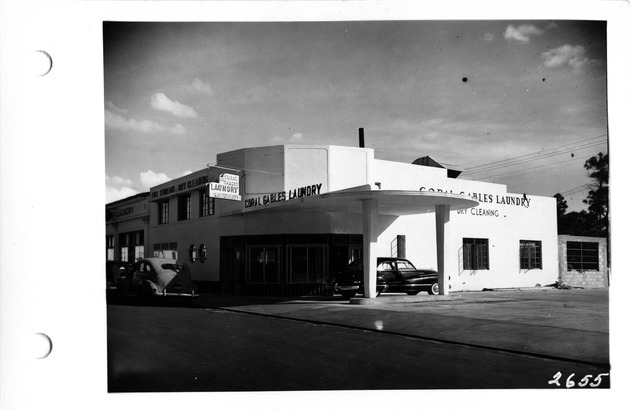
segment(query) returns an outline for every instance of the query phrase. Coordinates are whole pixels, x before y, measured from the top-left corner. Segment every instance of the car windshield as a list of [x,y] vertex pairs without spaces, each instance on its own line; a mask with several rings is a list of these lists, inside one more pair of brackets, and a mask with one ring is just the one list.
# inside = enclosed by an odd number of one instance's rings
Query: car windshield
[[416,270],[415,266],[410,262],[409,261],[399,260],[401,261],[397,261],[398,270],[403,271],[408,270],[406,271],[412,270]]

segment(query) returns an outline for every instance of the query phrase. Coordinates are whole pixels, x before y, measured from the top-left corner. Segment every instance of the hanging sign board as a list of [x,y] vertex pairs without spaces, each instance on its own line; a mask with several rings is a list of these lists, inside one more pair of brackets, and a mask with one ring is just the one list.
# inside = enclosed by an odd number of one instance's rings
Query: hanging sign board
[[219,182],[209,182],[209,196],[213,198],[232,200],[239,201],[243,198],[239,194],[239,176],[234,174],[229,174],[225,173],[220,175]]

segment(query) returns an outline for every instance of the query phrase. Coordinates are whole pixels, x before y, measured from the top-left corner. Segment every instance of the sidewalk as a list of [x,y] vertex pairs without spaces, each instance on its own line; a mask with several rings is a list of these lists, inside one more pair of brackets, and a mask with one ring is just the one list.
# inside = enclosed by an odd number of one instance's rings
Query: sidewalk
[[608,289],[580,289],[562,290],[550,288],[521,289],[475,292],[456,292],[446,297],[423,294],[411,297],[404,295],[381,295],[377,304],[352,304],[339,296],[331,297],[274,298],[201,295],[194,305],[202,307],[217,308],[247,313],[397,334],[449,343],[462,344],[543,357],[548,357],[605,367],[609,367],[609,326]]

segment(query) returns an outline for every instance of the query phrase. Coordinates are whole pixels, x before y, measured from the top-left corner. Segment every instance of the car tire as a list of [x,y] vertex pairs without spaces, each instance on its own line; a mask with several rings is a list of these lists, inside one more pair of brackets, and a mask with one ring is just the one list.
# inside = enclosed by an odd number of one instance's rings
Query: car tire
[[437,282],[432,284],[431,288],[429,288],[428,293],[431,295],[435,295],[439,294],[439,285]]
[[418,291],[407,291],[409,292],[405,292],[409,295],[413,296],[418,294],[420,292]]
[[343,298],[345,299],[349,299],[355,296],[356,294],[356,292],[354,291],[342,291],[341,293]]

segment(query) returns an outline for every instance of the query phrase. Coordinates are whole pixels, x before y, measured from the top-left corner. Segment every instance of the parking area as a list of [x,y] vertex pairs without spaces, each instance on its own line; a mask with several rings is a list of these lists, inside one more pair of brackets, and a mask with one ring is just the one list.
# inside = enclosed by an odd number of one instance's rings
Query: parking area
[[551,358],[592,365],[604,368],[609,367],[609,298],[608,289],[574,289],[536,288],[454,293],[448,296],[430,296],[425,293],[411,297],[404,295],[391,294],[379,296],[378,304],[354,304],[338,296],[323,298],[251,298],[204,295],[195,302],[197,306],[223,309],[261,315],[397,334],[443,342]]

